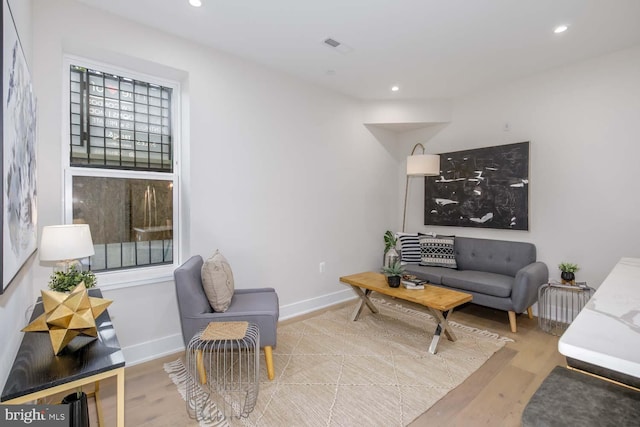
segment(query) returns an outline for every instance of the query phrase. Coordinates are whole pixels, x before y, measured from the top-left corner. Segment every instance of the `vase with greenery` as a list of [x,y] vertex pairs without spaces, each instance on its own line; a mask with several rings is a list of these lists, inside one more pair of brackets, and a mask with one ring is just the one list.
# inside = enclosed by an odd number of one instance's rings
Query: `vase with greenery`
[[87,289],[94,287],[96,285],[97,281],[95,274],[90,271],[79,271],[76,265],[71,265],[67,271],[56,271],[50,276],[49,287],[51,290],[61,292],[69,292],[79,285],[82,281]]
[[387,276],[387,282],[390,287],[395,288],[399,287],[404,270],[404,266],[401,265],[400,261],[397,260],[390,265],[383,267],[381,271]]
[[575,274],[579,269],[578,265],[573,263],[563,262],[557,265],[561,272],[561,278],[563,284],[570,284],[575,285]]
[[399,255],[395,248],[397,243],[397,238],[392,231],[387,230],[384,235],[385,250],[384,251],[384,259],[383,266],[388,267],[395,262],[399,260]]

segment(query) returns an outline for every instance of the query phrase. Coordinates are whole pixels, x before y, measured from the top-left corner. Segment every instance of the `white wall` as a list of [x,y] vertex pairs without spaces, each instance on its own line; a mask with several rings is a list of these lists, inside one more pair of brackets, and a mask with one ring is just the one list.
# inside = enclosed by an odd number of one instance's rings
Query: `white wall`
[[[0,384],[4,384],[8,375],[22,337],[20,330],[27,322],[30,316],[30,307],[35,301],[33,297],[34,293],[33,276],[31,269],[37,257],[32,257],[0,297],[0,325],[4,325],[0,330],[1,353],[0,360]],[[32,37],[31,0],[11,0],[9,3],[29,69],[33,72],[32,47]]]
[[[341,275],[378,268],[382,255],[384,230],[397,221],[397,159],[364,127],[361,103],[220,52],[136,24],[68,0],[34,2],[34,49],[36,92],[39,99],[40,126],[39,165],[40,226],[62,222],[62,192],[61,147],[66,138],[62,133],[62,56],[67,52],[131,69],[182,80],[183,88],[187,88],[183,102],[185,148],[183,201],[187,203],[184,219],[188,245],[182,259],[192,254],[210,255],[217,247],[230,259],[238,288],[271,286],[278,290],[283,317],[354,296],[337,278]],[[129,364],[178,349],[182,345],[174,287],[172,281],[138,287],[104,291],[105,297],[115,300],[109,309]],[[37,288],[45,288],[50,270],[36,265]],[[326,261],[326,273],[319,274],[318,264]]]
[[368,124],[421,124],[449,122],[451,119],[451,101],[442,99],[414,100],[390,100],[368,101],[363,103],[364,109],[364,122]]
[[[558,264],[563,261],[579,263],[581,269],[577,275],[577,280],[586,280],[591,286],[598,287],[617,261],[623,256],[640,257],[640,194],[636,188],[640,154],[640,47],[638,47],[537,75],[457,100],[453,104],[452,123],[432,138],[421,130],[400,135],[400,143],[406,151],[414,142],[427,141],[427,151],[437,153],[526,141],[530,141],[530,231],[475,229],[455,227],[424,227],[422,220],[424,179],[412,179],[409,230],[433,230],[445,234],[530,241],[537,245],[539,259],[547,263],[551,277],[559,279]],[[504,123],[509,123],[510,131],[503,131]]]

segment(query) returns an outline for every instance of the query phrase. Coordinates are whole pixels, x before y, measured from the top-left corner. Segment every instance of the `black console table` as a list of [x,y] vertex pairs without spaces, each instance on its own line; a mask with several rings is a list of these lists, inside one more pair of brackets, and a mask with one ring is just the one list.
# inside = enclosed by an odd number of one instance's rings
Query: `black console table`
[[[25,333],[0,399],[3,404],[22,404],[90,384],[95,384],[95,395],[99,424],[103,426],[103,419],[99,396],[99,382],[104,379],[116,376],[117,385],[116,397],[117,405],[117,427],[124,427],[124,392],[125,360],[109,315],[106,309],[96,320],[98,338],[73,352],[75,341],[81,342],[86,337],[77,337],[58,356],[54,354],[48,333],[42,332],[37,333],[31,332]],[[30,321],[43,313],[42,299],[38,300]],[[89,290],[89,295],[93,297],[102,297],[101,290],[94,288]]]

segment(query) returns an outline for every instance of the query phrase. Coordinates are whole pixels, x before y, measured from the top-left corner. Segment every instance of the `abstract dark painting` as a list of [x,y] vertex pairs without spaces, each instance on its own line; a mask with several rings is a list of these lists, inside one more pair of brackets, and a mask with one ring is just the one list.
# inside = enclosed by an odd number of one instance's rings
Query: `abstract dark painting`
[[425,225],[455,226],[521,230],[528,230],[529,141],[518,143],[440,154],[440,177],[425,177]]
[[36,249],[36,235],[37,231],[36,216],[36,102],[26,61],[7,1],[2,0],[2,27],[3,45],[2,68],[2,151],[2,207],[1,214],[3,226],[2,231],[2,285],[0,293],[3,292]]

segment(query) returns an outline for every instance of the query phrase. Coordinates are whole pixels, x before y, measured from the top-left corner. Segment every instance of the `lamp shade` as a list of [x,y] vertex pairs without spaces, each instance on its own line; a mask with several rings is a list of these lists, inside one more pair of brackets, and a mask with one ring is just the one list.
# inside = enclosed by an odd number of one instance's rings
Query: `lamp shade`
[[46,226],[43,228],[39,254],[41,261],[58,261],[75,260],[94,255],[95,251],[93,245],[89,225],[85,224],[75,224],[73,225],[66,225]]
[[407,157],[407,176],[436,176],[440,174],[440,156],[432,154],[422,154],[420,155],[412,155]]

